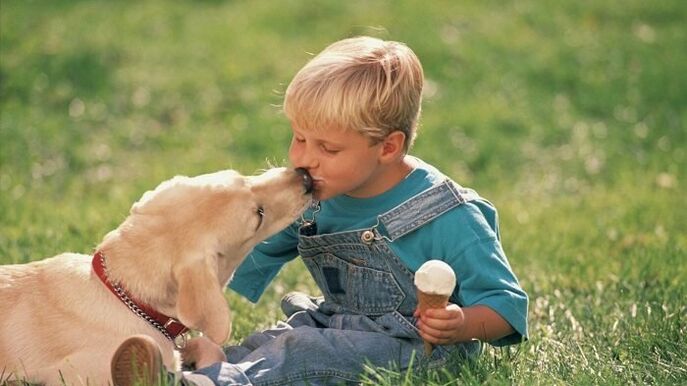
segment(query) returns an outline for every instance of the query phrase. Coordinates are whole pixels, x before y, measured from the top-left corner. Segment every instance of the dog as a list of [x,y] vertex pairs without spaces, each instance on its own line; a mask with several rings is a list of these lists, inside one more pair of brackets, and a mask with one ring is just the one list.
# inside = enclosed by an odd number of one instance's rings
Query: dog
[[118,346],[130,335],[144,334],[153,338],[161,348],[164,366],[172,371],[179,370],[179,357],[175,350],[182,342],[186,329],[197,330],[219,345],[230,335],[231,316],[223,291],[236,269],[253,247],[296,220],[311,200],[312,180],[305,169],[272,168],[257,176],[243,176],[232,170],[192,177],[178,176],[145,193],[132,207],[129,215],[119,227],[105,236],[93,255],[66,253],[32,263],[0,266],[0,382],[27,382],[51,385],[104,385],[110,383],[110,359]]

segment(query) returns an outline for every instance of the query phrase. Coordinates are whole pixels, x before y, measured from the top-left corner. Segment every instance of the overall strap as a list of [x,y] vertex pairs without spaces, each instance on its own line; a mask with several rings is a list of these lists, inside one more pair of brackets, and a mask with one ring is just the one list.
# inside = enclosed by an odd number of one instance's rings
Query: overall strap
[[448,211],[466,202],[474,200],[480,197],[474,190],[463,188],[451,180],[447,179],[440,183],[420,193],[387,212],[379,216],[379,220],[386,230],[389,241],[393,241],[407,234],[433,220]]

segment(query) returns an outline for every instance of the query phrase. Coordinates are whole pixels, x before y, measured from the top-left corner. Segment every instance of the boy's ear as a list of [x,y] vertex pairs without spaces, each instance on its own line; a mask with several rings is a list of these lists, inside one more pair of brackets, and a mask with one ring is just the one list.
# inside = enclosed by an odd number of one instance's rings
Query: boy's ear
[[398,158],[403,155],[404,151],[404,147],[406,136],[402,131],[394,131],[385,137],[382,143],[381,153],[381,157],[380,157],[382,161],[390,161]]

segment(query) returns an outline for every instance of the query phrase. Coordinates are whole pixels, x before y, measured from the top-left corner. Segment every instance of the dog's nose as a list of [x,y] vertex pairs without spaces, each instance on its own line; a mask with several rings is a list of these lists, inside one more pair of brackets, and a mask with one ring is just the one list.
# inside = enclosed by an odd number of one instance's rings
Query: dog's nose
[[307,194],[311,193],[313,189],[313,181],[311,176],[308,171],[304,168],[296,168],[295,170],[298,175],[302,178],[302,182],[304,187]]

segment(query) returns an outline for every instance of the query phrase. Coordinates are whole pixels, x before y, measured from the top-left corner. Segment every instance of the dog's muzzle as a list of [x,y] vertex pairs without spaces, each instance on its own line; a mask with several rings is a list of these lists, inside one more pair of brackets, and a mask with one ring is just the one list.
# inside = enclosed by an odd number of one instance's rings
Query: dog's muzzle
[[307,170],[303,168],[296,168],[295,170],[298,175],[301,176],[303,185],[305,190],[305,194],[310,194],[312,192],[313,188],[313,181],[311,176]]

